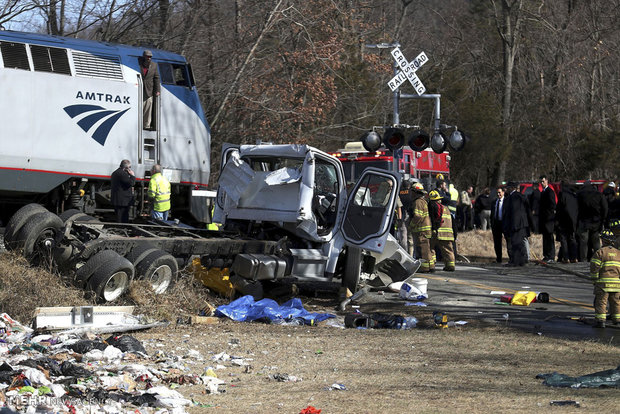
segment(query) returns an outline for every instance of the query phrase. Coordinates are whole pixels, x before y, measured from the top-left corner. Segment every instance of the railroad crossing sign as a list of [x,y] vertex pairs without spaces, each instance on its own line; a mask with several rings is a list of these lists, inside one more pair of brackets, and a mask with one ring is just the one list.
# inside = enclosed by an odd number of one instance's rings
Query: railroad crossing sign
[[418,95],[421,95],[427,90],[415,73],[418,69],[428,61],[426,54],[422,51],[412,62],[408,62],[402,53],[399,47],[396,47],[390,52],[401,70],[387,83],[393,92],[403,83],[407,80],[409,81]]

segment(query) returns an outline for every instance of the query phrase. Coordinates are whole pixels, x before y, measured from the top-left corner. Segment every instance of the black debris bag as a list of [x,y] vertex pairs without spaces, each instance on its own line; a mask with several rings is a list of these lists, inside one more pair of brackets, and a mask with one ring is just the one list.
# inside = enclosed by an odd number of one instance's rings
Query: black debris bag
[[147,353],[140,341],[133,337],[129,335],[124,335],[120,336],[111,336],[105,340],[107,343],[119,349],[123,352],[141,353],[146,355]]
[[28,367],[38,369],[38,367],[41,367],[48,371],[51,375],[56,376],[64,375],[61,373],[61,369],[57,361],[51,359],[46,357],[47,358],[36,359],[38,360],[31,359],[27,359],[19,362],[19,365],[27,366]]
[[87,369],[82,367],[78,365],[73,364],[68,361],[64,361],[60,368],[62,375],[70,377],[85,378],[92,376],[92,372]]
[[81,340],[77,342],[68,346],[68,348],[79,354],[84,354],[94,349],[100,350],[104,351],[107,346],[104,342],[100,341],[86,340]]

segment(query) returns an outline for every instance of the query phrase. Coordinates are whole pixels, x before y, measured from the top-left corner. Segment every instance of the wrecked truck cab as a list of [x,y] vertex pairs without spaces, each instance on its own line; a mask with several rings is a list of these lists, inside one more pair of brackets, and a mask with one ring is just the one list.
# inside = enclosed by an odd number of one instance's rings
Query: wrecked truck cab
[[214,221],[235,229],[252,229],[259,237],[281,239],[284,233],[286,241],[282,255],[258,257],[240,254],[234,260],[232,271],[243,278],[253,280],[271,280],[286,277],[323,280],[335,277],[349,280],[347,285],[354,290],[361,270],[372,273],[375,262],[369,252],[382,253],[388,237],[399,185],[399,177],[391,172],[375,169],[366,170],[348,197],[342,164],[335,158],[315,148],[305,145],[245,145],[237,148],[224,144],[222,158],[222,166],[214,215]]

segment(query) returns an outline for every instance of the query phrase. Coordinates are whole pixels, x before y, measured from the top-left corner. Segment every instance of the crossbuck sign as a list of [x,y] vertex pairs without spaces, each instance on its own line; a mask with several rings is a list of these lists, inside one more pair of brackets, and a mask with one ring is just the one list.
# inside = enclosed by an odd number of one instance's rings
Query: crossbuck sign
[[427,90],[415,73],[418,69],[428,61],[427,55],[423,52],[418,55],[412,62],[408,62],[398,46],[391,51],[391,54],[400,68],[401,70],[388,83],[388,85],[393,92],[403,83],[407,80],[409,81],[418,95],[421,95]]

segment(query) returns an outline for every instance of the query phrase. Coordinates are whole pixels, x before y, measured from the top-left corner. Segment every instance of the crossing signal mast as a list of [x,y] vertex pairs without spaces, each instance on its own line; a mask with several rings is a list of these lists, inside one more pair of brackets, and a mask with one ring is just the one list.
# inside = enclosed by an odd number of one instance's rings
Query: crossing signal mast
[[[376,49],[392,49],[391,54],[394,59],[394,77],[387,83],[393,93],[393,124],[389,126],[376,126],[362,137],[363,147],[370,152],[378,151],[382,144],[394,153],[394,170],[397,171],[399,150],[407,143],[414,151],[423,151],[429,147],[436,153],[440,154],[444,152],[448,146],[455,151],[459,151],[463,149],[466,143],[470,138],[455,126],[441,124],[440,107],[440,94],[426,94],[426,88],[416,74],[417,70],[429,60],[423,51],[412,61],[407,61],[401,50],[398,42],[391,43],[368,44],[364,47]],[[418,126],[412,126],[400,123],[399,105],[400,99],[430,99],[434,101],[434,124],[432,136]],[[416,94],[401,93],[400,86],[407,81],[413,86]],[[405,142],[405,133],[408,128],[413,130]],[[377,130],[384,130],[383,140]],[[449,138],[444,134],[451,130]]]

